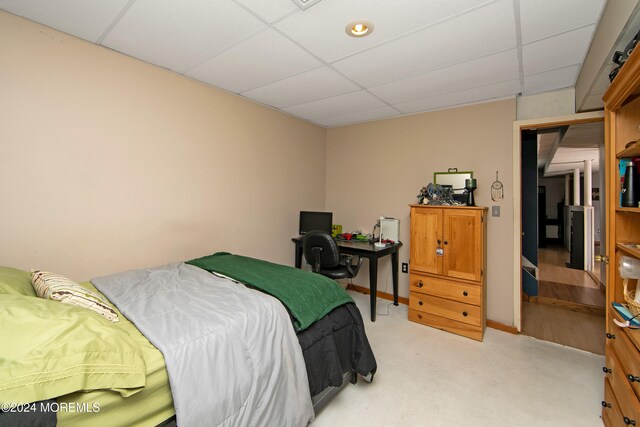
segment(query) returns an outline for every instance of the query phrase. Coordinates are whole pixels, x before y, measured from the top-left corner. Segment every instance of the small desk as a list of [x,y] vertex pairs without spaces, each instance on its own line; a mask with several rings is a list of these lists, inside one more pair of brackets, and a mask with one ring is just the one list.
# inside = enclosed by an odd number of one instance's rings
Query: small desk
[[[375,322],[376,312],[377,288],[378,264],[378,259],[390,254],[392,257],[392,269],[394,305],[398,306],[398,251],[402,244],[400,241],[386,247],[378,248],[372,243],[365,241],[357,241],[335,240],[341,253],[347,254],[358,255],[369,260],[370,294],[370,300],[371,320]],[[303,253],[303,236],[291,238],[295,245],[295,267],[301,269]]]

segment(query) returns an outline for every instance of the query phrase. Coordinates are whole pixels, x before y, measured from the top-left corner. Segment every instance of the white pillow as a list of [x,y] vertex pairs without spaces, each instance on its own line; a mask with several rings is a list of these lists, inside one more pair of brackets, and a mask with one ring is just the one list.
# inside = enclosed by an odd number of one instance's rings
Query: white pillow
[[48,272],[36,270],[31,270],[32,278],[32,285],[37,295],[42,298],[61,302],[66,304],[70,304],[93,310],[112,322],[118,322],[119,318],[117,312],[112,308],[108,304],[105,300],[96,294],[76,283],[60,275]]

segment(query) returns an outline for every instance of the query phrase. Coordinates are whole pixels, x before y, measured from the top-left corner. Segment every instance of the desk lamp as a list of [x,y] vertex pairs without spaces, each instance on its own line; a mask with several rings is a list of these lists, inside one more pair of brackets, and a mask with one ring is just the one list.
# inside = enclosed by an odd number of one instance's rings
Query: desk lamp
[[382,235],[381,220],[385,219],[384,218],[382,215],[381,217],[379,217],[378,223],[380,232],[379,241],[374,243],[374,246],[377,247],[384,247],[387,245],[383,243],[382,242]]

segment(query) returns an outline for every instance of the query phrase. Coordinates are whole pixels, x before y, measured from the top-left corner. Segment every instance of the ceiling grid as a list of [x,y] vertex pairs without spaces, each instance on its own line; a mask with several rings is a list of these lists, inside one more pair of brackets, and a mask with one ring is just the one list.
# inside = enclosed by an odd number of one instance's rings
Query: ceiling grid
[[[122,0],[59,0],[52,2],[37,0],[0,0],[0,9],[15,14],[184,75],[322,126],[330,127],[408,114],[560,89],[573,86],[603,10],[605,0],[406,0],[401,5],[385,0],[324,0],[303,11],[290,0]],[[356,19],[367,19],[376,26],[368,37],[352,38],[345,35],[345,25]]]

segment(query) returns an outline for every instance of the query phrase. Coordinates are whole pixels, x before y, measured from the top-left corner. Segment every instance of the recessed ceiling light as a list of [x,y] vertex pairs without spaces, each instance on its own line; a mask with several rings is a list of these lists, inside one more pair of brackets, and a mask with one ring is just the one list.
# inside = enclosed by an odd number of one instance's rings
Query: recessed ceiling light
[[373,23],[369,21],[365,20],[358,20],[350,22],[346,25],[345,30],[346,34],[353,37],[363,37],[369,35],[373,31],[374,27]]

